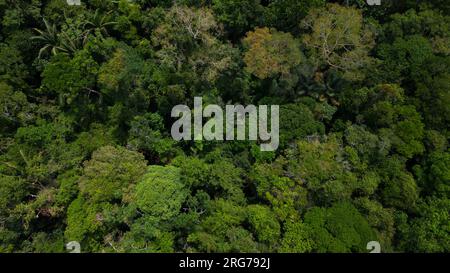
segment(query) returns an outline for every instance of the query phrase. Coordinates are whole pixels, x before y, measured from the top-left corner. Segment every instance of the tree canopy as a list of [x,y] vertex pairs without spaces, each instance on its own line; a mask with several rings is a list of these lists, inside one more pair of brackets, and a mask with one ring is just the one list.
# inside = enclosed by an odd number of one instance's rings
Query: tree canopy
[[[370,6],[363,0],[214,0],[210,1],[132,0],[105,1],[82,0],[80,5],[68,5],[66,0],[36,0],[10,1],[0,0],[0,252],[65,252],[65,243],[79,241],[83,252],[271,252],[287,253],[330,252],[367,252],[367,242],[380,241],[382,252],[450,252],[450,151],[448,146],[450,109],[450,1],[381,1],[381,6]],[[193,106],[195,97],[202,97],[204,105],[279,105],[279,149],[268,152],[260,150],[260,141],[175,141],[171,136],[171,109],[178,104]]]

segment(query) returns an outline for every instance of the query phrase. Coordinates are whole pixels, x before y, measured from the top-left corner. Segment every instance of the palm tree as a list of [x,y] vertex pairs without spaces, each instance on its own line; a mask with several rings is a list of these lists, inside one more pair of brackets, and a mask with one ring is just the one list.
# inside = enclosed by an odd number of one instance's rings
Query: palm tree
[[70,37],[65,32],[61,32],[60,36],[59,34],[61,49],[62,47],[65,51],[65,52],[71,55],[74,55],[76,51],[83,48],[86,43],[86,39],[83,39],[83,36],[80,36],[74,39]]
[[311,64],[300,67],[299,76],[299,86],[298,90],[297,95],[306,95],[312,97],[321,101],[327,101],[334,105],[339,105],[336,96],[336,90],[339,90],[342,86],[343,82],[342,80],[335,71],[329,71],[325,72],[319,71],[317,67]]
[[33,29],[40,35],[36,36],[32,36],[31,39],[34,40],[38,40],[44,42],[44,46],[39,50],[39,53],[38,58],[42,58],[41,57],[44,52],[50,51],[52,54],[56,55],[58,52],[62,52],[66,53],[69,52],[65,48],[60,46],[60,41],[56,26],[53,24],[50,25],[48,21],[44,18],[43,20],[45,25],[45,30],[41,30],[36,28]]
[[113,25],[117,23],[118,22],[109,21],[109,14],[112,12],[108,12],[107,14],[102,15],[99,11],[99,9],[97,9],[94,14],[94,15],[91,20],[86,22],[85,25],[86,30],[85,33],[85,39],[87,39],[88,35],[89,35],[96,32],[97,30],[103,36],[109,36],[108,29],[107,31],[107,26]]

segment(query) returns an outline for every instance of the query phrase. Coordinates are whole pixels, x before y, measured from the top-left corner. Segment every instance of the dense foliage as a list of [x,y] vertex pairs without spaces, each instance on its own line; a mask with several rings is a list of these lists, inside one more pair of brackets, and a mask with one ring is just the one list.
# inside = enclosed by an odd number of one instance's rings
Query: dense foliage
[[[327,1],[323,0],[120,0],[114,1],[82,0],[82,6],[69,6],[65,0],[0,0],[0,252],[64,252],[67,241],[79,241],[83,252],[367,252],[366,242],[379,241],[383,252],[450,252],[450,151],[448,146],[450,109],[450,1],[381,0],[382,6],[368,6],[364,0]],[[178,104],[193,105],[193,96],[202,96],[205,104],[280,104],[280,147],[274,152],[261,152],[258,143],[250,141],[174,141],[170,135],[172,107]]]

